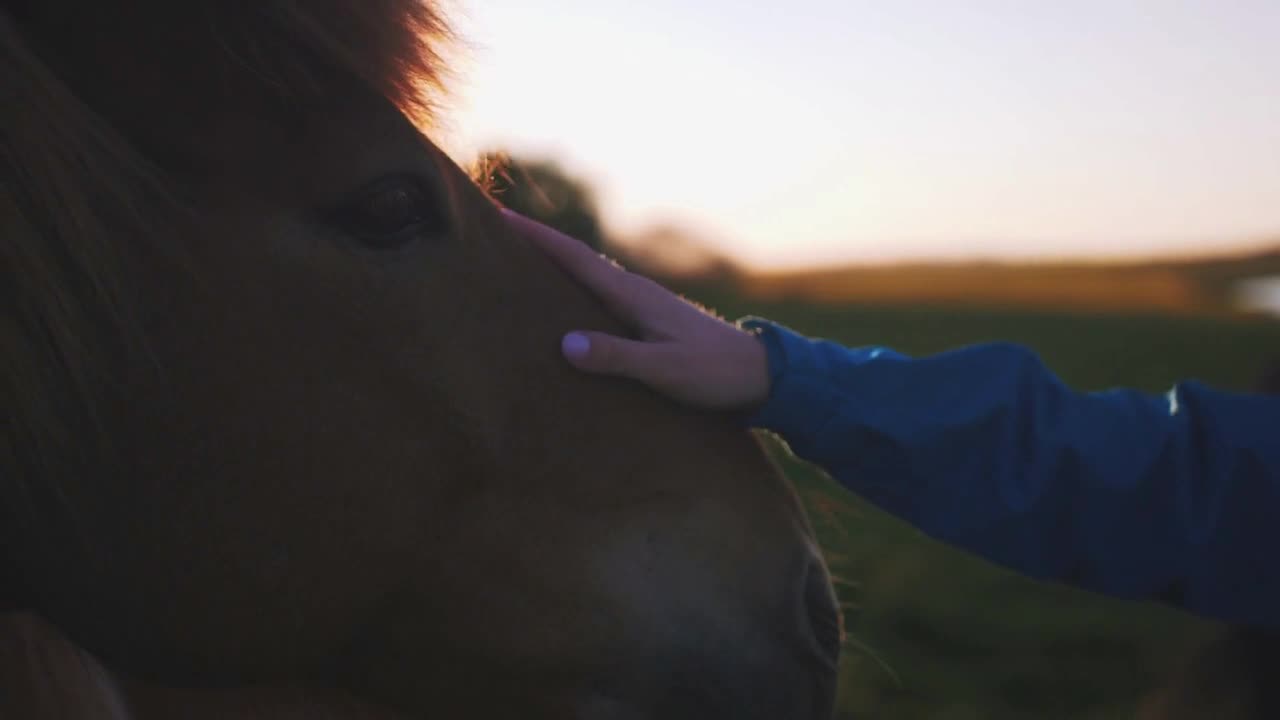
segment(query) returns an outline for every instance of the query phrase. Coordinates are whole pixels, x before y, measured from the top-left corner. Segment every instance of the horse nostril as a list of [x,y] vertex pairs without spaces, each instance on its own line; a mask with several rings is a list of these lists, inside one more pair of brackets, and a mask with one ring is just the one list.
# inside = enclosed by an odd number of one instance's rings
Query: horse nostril
[[818,646],[824,656],[834,662],[838,659],[842,640],[842,625],[838,607],[828,575],[821,563],[815,561],[808,570],[805,582],[804,595],[807,618]]

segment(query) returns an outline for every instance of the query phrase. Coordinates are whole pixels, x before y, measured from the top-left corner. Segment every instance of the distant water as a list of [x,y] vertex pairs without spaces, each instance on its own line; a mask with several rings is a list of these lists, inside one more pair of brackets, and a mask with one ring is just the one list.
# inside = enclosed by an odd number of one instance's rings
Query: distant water
[[1280,276],[1269,276],[1249,280],[1239,284],[1236,291],[1236,299],[1239,306],[1244,309],[1264,312],[1280,316]]

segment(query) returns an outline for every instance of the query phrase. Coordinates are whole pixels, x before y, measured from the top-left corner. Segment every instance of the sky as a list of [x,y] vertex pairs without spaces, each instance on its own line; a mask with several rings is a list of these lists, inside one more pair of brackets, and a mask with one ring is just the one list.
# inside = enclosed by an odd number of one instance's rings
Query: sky
[[462,161],[481,148],[501,147],[526,156],[552,156],[597,188],[606,224],[621,236],[674,221],[743,263],[763,268],[908,259],[1109,257],[1212,252],[1280,237],[1280,3],[1276,0],[1071,0],[789,0],[785,3],[708,0],[453,0],[452,16],[462,38],[442,142]]

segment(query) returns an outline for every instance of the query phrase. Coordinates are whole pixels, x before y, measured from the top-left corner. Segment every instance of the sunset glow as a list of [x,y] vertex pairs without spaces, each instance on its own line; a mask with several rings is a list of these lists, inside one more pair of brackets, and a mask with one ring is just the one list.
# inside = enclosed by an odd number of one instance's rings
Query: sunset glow
[[1009,0],[872,2],[817,0],[772,3],[594,0],[457,0],[456,21],[468,46],[444,141],[461,160],[487,146],[555,157],[599,188],[606,221],[620,235],[639,232],[654,223],[676,221],[732,256],[759,268],[907,258],[1105,256],[1208,251],[1280,238],[1280,4],[1274,0],[1028,3]]

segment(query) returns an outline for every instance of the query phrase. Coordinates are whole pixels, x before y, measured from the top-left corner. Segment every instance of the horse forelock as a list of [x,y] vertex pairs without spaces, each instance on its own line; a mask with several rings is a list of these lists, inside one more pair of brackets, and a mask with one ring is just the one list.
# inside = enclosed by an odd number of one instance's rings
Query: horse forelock
[[130,402],[119,371],[124,364],[146,362],[141,312],[131,276],[137,251],[164,244],[166,221],[185,210],[180,199],[191,171],[184,155],[208,142],[217,125],[200,114],[233,111],[240,97],[254,95],[285,104],[304,104],[358,82],[387,98],[424,129],[430,124],[446,78],[442,54],[451,34],[434,5],[416,0],[313,1],[267,0],[256,3],[50,0],[0,4],[0,256],[4,268],[3,293],[9,308],[2,331],[4,381],[0,393],[6,412],[0,447],[0,608],[14,600],[5,593],[16,585],[7,573],[13,536],[44,523],[60,509],[61,486],[71,475],[106,482],[122,458],[112,456],[110,402]]

